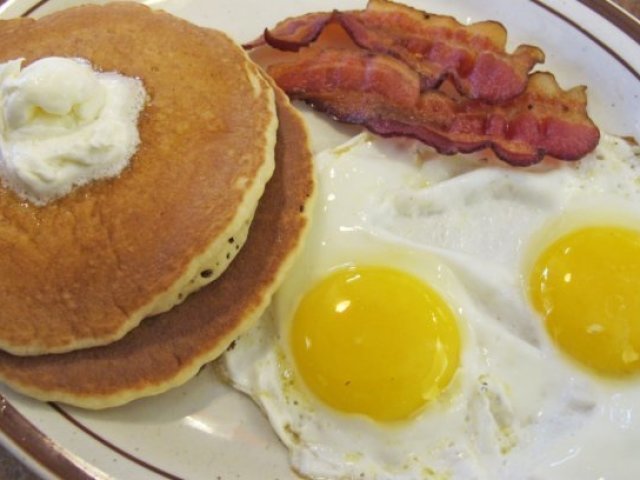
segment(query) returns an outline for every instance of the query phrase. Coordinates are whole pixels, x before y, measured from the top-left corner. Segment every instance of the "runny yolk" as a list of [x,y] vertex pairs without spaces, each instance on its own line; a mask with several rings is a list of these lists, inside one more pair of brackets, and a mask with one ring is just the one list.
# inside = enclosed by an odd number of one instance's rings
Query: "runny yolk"
[[590,227],[575,231],[559,239],[548,247],[536,261],[530,279],[530,293],[534,306],[544,317],[548,333],[561,349],[580,363],[601,374],[612,376],[619,376],[640,370],[640,232],[618,227]]
[[297,369],[307,387],[320,399],[331,407],[343,412],[363,414],[380,421],[404,420],[416,414],[448,385],[457,368],[459,360],[460,340],[455,316],[437,293],[415,277],[391,268],[369,266],[345,268],[334,272],[315,285],[303,298],[295,314],[290,334],[292,350]]

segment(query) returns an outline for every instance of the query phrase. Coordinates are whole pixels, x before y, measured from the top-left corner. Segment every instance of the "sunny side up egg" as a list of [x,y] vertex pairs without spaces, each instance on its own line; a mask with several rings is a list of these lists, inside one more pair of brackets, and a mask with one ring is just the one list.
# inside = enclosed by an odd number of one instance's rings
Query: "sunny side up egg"
[[[640,221],[636,218],[622,223],[617,212],[611,212],[611,217],[595,225],[583,218],[584,225],[575,225],[568,229],[571,220],[567,219],[555,228],[567,231],[560,236],[554,231],[554,238],[541,252],[531,255],[533,264],[529,269],[528,285],[530,298],[535,308],[544,318],[548,334],[562,351],[585,367],[601,375],[623,378],[640,371],[640,230]],[[636,224],[636,229],[629,226]]]
[[[638,348],[633,272],[637,264],[638,233],[632,227],[640,224],[640,189],[637,152],[623,140],[605,136],[596,152],[580,162],[515,169],[475,156],[440,157],[411,140],[382,140],[365,133],[317,157],[319,192],[316,215],[301,255],[262,321],[239,340],[223,360],[231,383],[257,401],[289,451],[293,468],[311,478],[490,478],[636,478],[640,466],[632,449],[640,440],[634,405],[640,405],[640,378],[623,376],[635,366]],[[611,305],[623,292],[630,333],[612,330],[619,312]],[[609,315],[590,314],[603,300]],[[572,313],[592,315],[584,328]],[[612,268],[608,255],[613,250],[622,263]]]

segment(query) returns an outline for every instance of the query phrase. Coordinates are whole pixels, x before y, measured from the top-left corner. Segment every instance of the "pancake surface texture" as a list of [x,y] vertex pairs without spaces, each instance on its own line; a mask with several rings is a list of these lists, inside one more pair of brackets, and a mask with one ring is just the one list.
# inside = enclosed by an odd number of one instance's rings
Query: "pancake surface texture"
[[101,345],[117,340],[139,324],[144,317],[166,311],[191,292],[216,278],[240,248],[265,185],[273,171],[277,121],[273,91],[239,46],[222,33],[193,25],[172,16],[135,3],[115,3],[102,6],[86,6],[69,9],[43,18],[0,21],[0,63],[25,57],[25,65],[46,56],[80,57],[89,60],[97,71],[114,71],[143,80],[148,97],[138,123],[141,145],[120,177],[90,183],[41,208],[24,202],[8,189],[0,185],[0,337],[0,348],[18,355],[36,355]]
[[23,357],[0,353],[0,379],[17,390],[42,400],[59,401],[86,408],[104,408],[123,404],[134,399],[159,393],[183,383],[195,375],[203,364],[218,357],[237,336],[248,329],[266,308],[272,295],[282,280],[300,246],[309,221],[314,185],[312,158],[307,143],[307,136],[303,121],[281,92],[277,92],[280,124],[276,149],[276,169],[258,206],[247,242],[231,265],[219,279],[190,296],[185,302],[160,315],[147,319],[122,339],[109,345],[61,354]]

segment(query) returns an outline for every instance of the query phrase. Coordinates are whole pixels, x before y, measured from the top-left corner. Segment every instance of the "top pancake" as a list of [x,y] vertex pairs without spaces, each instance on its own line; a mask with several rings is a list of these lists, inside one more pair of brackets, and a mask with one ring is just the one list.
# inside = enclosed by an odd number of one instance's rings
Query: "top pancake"
[[42,400],[63,402],[87,408],[103,408],[119,405],[140,397],[156,394],[181,384],[195,375],[203,364],[219,356],[236,337],[250,327],[267,306],[272,294],[281,282],[295,254],[301,246],[303,235],[308,226],[314,182],[313,165],[304,123],[283,94],[277,91],[279,123],[276,153],[276,169],[258,206],[247,242],[236,259],[219,279],[190,296],[185,302],[162,314],[145,320],[124,338],[108,345],[61,354],[21,357],[0,352],[0,379],[17,390]]
[[141,144],[129,167],[117,178],[93,182],[42,208],[27,204],[3,186],[0,191],[0,348],[21,355],[61,352],[108,343],[122,337],[146,316],[169,309],[197,285],[216,277],[207,271],[227,250],[231,236],[244,230],[273,171],[277,121],[273,91],[241,49],[222,33],[196,26],[165,13],[132,3],[119,3],[102,6],[85,6],[62,11],[36,21],[30,19],[0,20],[0,62],[25,57],[25,64],[46,56],[86,57],[95,68],[141,78],[149,96],[139,120]]

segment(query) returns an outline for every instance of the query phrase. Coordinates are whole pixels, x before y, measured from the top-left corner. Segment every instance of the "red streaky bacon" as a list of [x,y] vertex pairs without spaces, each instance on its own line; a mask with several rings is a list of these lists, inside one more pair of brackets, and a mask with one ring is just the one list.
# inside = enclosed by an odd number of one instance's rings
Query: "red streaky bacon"
[[437,87],[446,77],[451,78],[459,91],[465,96],[492,102],[502,102],[519,94],[525,89],[528,73],[536,63],[544,62],[544,54],[539,48],[521,44],[511,55],[505,52],[507,32],[501,24],[491,21],[481,22],[465,26],[452,17],[430,14],[386,0],[370,0],[366,10],[325,13],[315,13],[291,18],[279,23],[273,30],[266,30],[264,36],[244,46],[252,48],[266,43],[277,49],[295,51],[315,41],[328,24],[334,22],[340,24],[356,45],[371,52],[388,54],[405,62],[421,75],[421,88],[425,90]]
[[278,64],[268,67],[267,71],[284,91],[291,96],[306,99],[306,95],[338,96],[355,92],[364,94],[363,99],[369,94],[384,98],[394,105],[409,109],[416,105],[420,96],[420,85],[419,76],[404,64],[390,57],[364,52],[336,49],[325,49],[303,60],[293,63]]
[[405,63],[390,56],[355,50],[326,49],[315,53],[300,56],[297,61],[269,66],[268,72],[290,97],[300,99],[342,121],[363,125],[375,133],[385,136],[407,136],[416,138],[445,154],[470,152],[489,147],[503,160],[512,165],[523,166],[537,163],[546,155],[563,160],[575,160],[592,150],[599,142],[599,131],[586,114],[586,97],[584,87],[577,87],[567,91],[561,90],[552,74],[539,72],[531,75],[525,91],[516,97],[499,105],[458,96],[454,97],[437,90],[421,91],[419,74]]
[[385,0],[370,0],[366,10],[359,12],[347,12],[339,15],[339,22],[357,45],[371,51],[389,54],[404,61],[422,76],[423,90],[437,87],[445,77],[450,77],[460,93],[468,97],[493,102],[500,102],[516,96],[525,89],[528,74],[534,65],[544,60],[544,53],[536,47],[521,44],[512,55],[505,52],[507,33],[503,25],[493,21],[480,22],[466,26],[449,16],[431,15],[413,8]]

